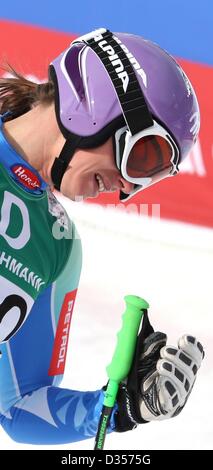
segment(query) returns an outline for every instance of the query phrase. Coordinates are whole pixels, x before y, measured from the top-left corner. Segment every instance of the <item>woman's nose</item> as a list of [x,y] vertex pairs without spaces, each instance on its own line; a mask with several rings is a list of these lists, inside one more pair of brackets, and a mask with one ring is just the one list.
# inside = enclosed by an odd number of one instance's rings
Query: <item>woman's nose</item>
[[122,189],[121,187],[122,192],[126,193],[128,194],[132,192],[134,188],[134,183],[129,182],[122,177],[120,178],[119,179],[122,184]]

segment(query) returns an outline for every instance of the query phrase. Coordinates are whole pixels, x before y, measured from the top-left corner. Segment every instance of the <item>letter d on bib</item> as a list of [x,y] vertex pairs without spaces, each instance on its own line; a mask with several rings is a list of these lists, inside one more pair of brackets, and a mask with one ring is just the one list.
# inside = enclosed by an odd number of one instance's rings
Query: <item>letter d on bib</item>
[[[0,233],[11,247],[18,250],[23,248],[27,243],[29,241],[31,232],[30,231],[30,223],[28,210],[26,206],[23,201],[13,194],[5,190],[4,194],[4,198],[1,210]],[[23,224],[22,229],[18,237],[14,238],[6,234],[8,228],[11,221],[10,219],[12,204],[15,204],[19,209],[21,213]]]

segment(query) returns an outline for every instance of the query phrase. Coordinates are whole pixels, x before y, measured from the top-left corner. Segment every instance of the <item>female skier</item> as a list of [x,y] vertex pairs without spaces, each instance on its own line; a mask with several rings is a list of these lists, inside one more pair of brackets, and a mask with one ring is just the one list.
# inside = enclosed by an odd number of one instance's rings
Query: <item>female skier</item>
[[[196,140],[199,129],[199,110],[195,93],[185,73],[172,57],[157,45],[138,36],[127,34],[113,34],[105,29],[100,29],[77,39],[49,65],[49,82],[37,85],[13,71],[14,78],[0,78],[1,127],[0,132],[0,350],[0,422],[11,438],[19,442],[38,444],[55,444],[73,442],[95,435],[103,401],[103,390],[79,391],[58,388],[63,376],[70,323],[81,270],[81,243],[74,226],[52,192],[54,187],[72,200],[98,196],[100,192],[120,191],[120,199],[126,199],[150,185],[178,172],[178,165],[186,157]],[[153,331],[146,315],[139,336],[133,365],[130,374],[120,388],[118,398],[111,417],[109,431],[126,431],[141,423],[173,417],[182,410],[191,391],[204,354],[201,344],[192,336],[184,335],[179,339],[177,347],[166,347],[166,334]]]

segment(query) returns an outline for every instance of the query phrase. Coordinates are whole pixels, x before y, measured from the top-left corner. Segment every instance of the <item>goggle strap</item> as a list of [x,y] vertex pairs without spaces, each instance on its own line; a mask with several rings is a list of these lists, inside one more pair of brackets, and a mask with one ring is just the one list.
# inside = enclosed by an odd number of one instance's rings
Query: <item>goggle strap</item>
[[[97,41],[97,32],[96,36],[88,39],[83,37],[79,40],[89,46],[94,51],[101,61],[112,82],[117,95],[128,127],[132,135],[134,135],[143,130],[153,125],[153,120],[151,114],[148,109],[143,92],[142,91],[132,64],[122,48],[114,38],[112,33],[108,30],[101,33],[101,39]],[[112,63],[110,59],[110,55],[99,46],[100,41],[106,41],[108,45],[112,47],[122,64],[124,76],[126,76],[128,80],[127,89],[125,90],[123,85],[125,84],[125,77],[123,84],[116,71],[116,67]]]
[[51,178],[53,182],[54,186],[57,190],[60,190],[61,182],[65,172],[73,156],[76,149],[80,143],[81,137],[75,137],[77,138],[72,137],[72,139],[67,139],[63,147],[59,156],[55,158],[55,160],[51,169]]

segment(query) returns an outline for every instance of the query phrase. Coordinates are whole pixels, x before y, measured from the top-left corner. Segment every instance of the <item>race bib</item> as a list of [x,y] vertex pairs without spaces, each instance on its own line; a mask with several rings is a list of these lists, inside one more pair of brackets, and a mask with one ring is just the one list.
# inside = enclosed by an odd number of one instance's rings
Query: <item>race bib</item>
[[0,276],[0,343],[8,341],[11,337],[15,335],[19,329],[20,329],[27,317],[30,312],[34,302],[33,298],[20,288],[16,285],[8,280]]

